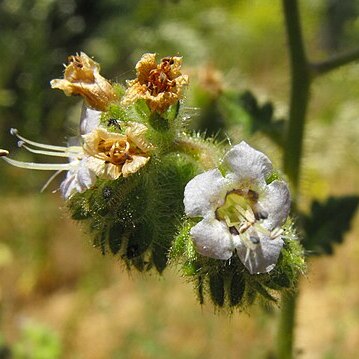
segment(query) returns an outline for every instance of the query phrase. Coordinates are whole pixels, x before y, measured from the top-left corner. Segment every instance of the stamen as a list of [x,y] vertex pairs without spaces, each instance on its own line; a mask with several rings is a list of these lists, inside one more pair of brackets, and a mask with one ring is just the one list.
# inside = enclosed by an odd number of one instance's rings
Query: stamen
[[6,157],[1,157],[8,163],[16,167],[28,169],[45,170],[59,170],[61,171],[70,169],[70,163],[60,164],[53,164],[41,163],[25,162],[19,161]]
[[255,217],[257,220],[266,219],[267,219],[269,214],[268,213],[268,212],[264,210],[260,210],[260,211],[255,212]]
[[250,241],[254,244],[256,245],[260,243],[260,239],[257,237],[253,236],[249,236]]
[[275,228],[270,234],[270,238],[272,239],[276,239],[278,237],[284,232],[283,229],[279,228]]
[[254,224],[254,228],[259,232],[267,236],[271,236],[271,233],[267,228],[263,227],[260,223],[257,222]]
[[49,185],[62,171],[63,170],[59,170],[53,174],[47,181],[43,186],[40,191],[41,192],[43,192]]
[[27,143],[36,147],[58,151],[66,152],[68,151],[68,147],[60,146],[58,146],[43,144],[29,140],[20,135],[19,134],[17,129],[13,128],[10,129],[10,134],[15,136],[26,143]]
[[243,217],[245,218],[246,211],[239,205],[236,205],[235,208],[239,213]]
[[67,158],[70,156],[72,156],[78,154],[79,151],[75,152],[60,152],[46,151],[33,149],[27,146],[26,146],[24,141],[18,141],[18,147],[22,147],[29,151],[29,152],[37,154],[41,154],[50,156]]
[[1,149],[0,150],[0,157],[4,157],[9,155],[9,152],[7,150]]
[[251,248],[247,247],[246,254],[244,262],[246,263],[248,261],[250,253],[250,249]]
[[248,232],[246,232],[242,234],[241,233],[240,238],[247,248],[248,250],[252,250],[252,251],[256,249],[258,245],[251,240],[251,236],[249,236]]
[[230,225],[229,230],[232,235],[239,235],[239,232],[235,226],[231,226]]

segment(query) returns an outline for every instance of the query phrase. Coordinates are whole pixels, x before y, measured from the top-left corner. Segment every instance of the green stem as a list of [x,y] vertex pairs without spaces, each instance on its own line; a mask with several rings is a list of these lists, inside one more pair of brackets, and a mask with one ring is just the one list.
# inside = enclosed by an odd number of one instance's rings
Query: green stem
[[298,8],[296,0],[282,0],[283,5],[288,42],[291,72],[291,90],[290,105],[289,120],[286,138],[284,157],[284,169],[292,185],[294,197],[296,197],[299,184],[303,137],[304,131],[305,119],[309,97],[310,81],[310,72],[305,53],[301,31]]
[[[305,52],[301,29],[298,5],[296,0],[282,0],[285,24],[288,40],[289,54],[291,75],[290,104],[288,127],[285,140],[284,161],[284,170],[290,180],[295,207],[299,189],[300,173],[306,114],[310,97],[310,90],[311,82],[314,78],[327,73],[342,66],[355,61],[359,59],[359,49],[346,54],[335,57],[319,63],[310,63],[307,59]],[[282,297],[282,302],[281,317],[279,323],[277,345],[277,359],[293,359],[294,335],[295,319],[298,290],[296,289],[289,295],[285,293]]]
[[298,293],[294,292],[289,294],[287,293],[282,295],[281,313],[280,321],[279,323],[278,338],[277,359],[289,359],[293,357],[294,336],[295,316]]
[[[284,169],[291,183],[294,203],[298,194],[303,141],[305,126],[305,119],[309,101],[311,78],[310,70],[305,52],[301,30],[298,5],[296,0],[282,0],[286,29],[288,40],[289,54],[291,74],[291,87],[289,119],[286,137],[284,156]],[[296,312],[297,289],[291,294],[283,294],[281,304],[281,310],[277,338],[277,359],[289,359],[293,358],[295,316]]]
[[336,56],[324,61],[315,63],[311,63],[310,66],[311,72],[313,77],[317,77],[321,75],[327,74],[327,73],[340,67],[351,63],[359,60],[359,48],[355,50],[347,53]]

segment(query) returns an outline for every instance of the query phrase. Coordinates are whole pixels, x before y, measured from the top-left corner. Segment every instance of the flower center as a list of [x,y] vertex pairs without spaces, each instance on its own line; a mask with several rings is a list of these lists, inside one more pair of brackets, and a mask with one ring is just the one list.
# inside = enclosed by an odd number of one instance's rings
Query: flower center
[[75,55],[68,57],[68,60],[69,64],[67,68],[71,67],[72,71],[68,73],[69,79],[71,82],[82,81],[86,83],[92,83],[96,80],[93,73],[93,69],[87,66],[86,65],[80,55],[73,56]]
[[129,142],[125,139],[115,141],[111,140],[107,140],[101,139],[98,145],[98,152],[105,154],[107,161],[115,165],[123,165],[127,161],[132,159],[130,152],[130,146]]
[[[267,233],[265,232],[270,232],[261,226],[260,221],[268,217],[268,213],[265,211],[260,209],[258,202],[258,193],[252,190],[244,190],[240,189],[229,192],[226,196],[224,204],[216,210],[216,216],[218,220],[225,222],[229,229],[230,233],[234,236],[239,236],[247,247],[253,251],[259,243],[259,237],[256,231]],[[250,231],[251,227],[255,229]]]
[[171,80],[170,77],[171,66],[174,62],[172,58],[165,58],[161,60],[161,64],[155,69],[151,70],[148,78],[148,82],[147,86],[152,96],[156,96],[160,93],[165,92],[169,92],[172,88],[176,86],[175,80]]

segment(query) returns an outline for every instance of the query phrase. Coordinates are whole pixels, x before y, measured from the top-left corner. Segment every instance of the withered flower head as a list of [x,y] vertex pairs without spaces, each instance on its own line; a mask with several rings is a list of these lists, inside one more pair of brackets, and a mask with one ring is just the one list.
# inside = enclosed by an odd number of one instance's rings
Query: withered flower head
[[149,153],[152,147],[145,138],[145,134],[147,127],[138,123],[132,122],[128,123],[124,134],[110,132],[103,128],[98,128],[88,134],[83,135],[84,143],[83,147],[86,154],[90,156],[88,163],[89,168],[95,172],[98,177],[109,179],[118,179],[122,174],[124,178],[136,172],[148,162],[150,158]]
[[204,90],[210,94],[214,98],[218,97],[222,92],[224,87],[224,83],[222,73],[213,66],[214,65],[209,64],[209,65],[201,67],[198,72],[198,77],[199,83]]
[[67,96],[74,95],[81,95],[85,100],[89,106],[97,110],[106,110],[110,102],[114,101],[116,99],[116,95],[110,82],[100,75],[100,65],[83,52],[79,54],[73,55],[68,57],[69,64],[65,66],[64,79],[55,79],[50,82],[52,88],[57,88],[64,91]]
[[152,112],[163,112],[171,105],[175,103],[181,98],[184,86],[188,84],[188,76],[181,74],[182,57],[168,57],[161,59],[160,64],[156,63],[156,54],[150,53],[146,53],[136,65],[137,79],[128,82],[128,88],[121,102],[126,106],[135,102],[139,99],[145,99]]

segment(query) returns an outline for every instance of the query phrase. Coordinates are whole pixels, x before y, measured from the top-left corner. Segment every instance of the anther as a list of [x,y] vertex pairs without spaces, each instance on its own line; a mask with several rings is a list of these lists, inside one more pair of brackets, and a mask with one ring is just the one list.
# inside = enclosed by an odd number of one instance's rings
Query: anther
[[239,235],[239,231],[235,228],[237,227],[231,226],[233,227],[229,227],[229,230],[232,235]]
[[261,210],[255,213],[255,217],[257,220],[266,219],[267,219],[269,214],[268,213],[268,212],[264,210]]
[[258,237],[250,236],[249,238],[252,243],[256,245],[260,243],[260,241]]
[[9,155],[9,152],[7,150],[1,149],[0,150],[0,157],[4,157]]

